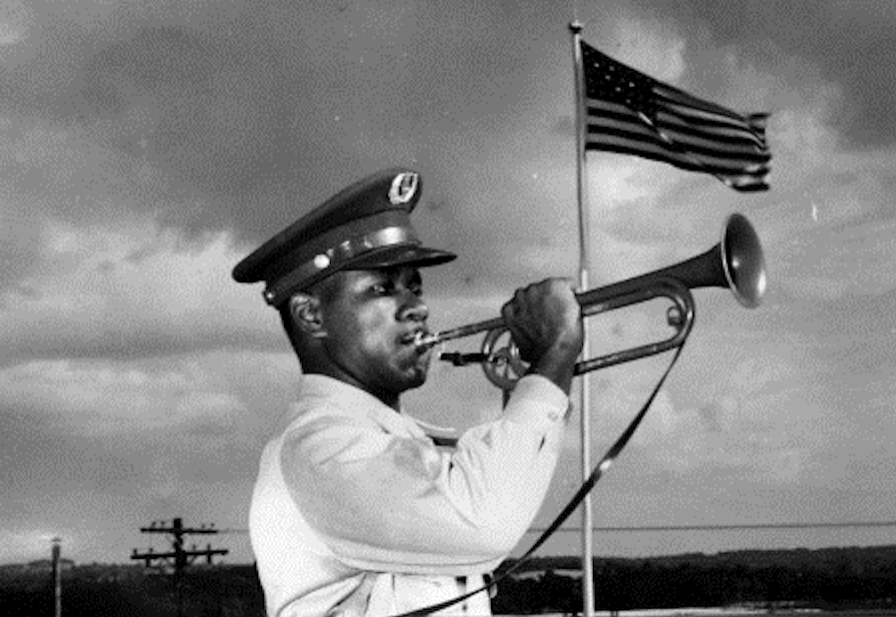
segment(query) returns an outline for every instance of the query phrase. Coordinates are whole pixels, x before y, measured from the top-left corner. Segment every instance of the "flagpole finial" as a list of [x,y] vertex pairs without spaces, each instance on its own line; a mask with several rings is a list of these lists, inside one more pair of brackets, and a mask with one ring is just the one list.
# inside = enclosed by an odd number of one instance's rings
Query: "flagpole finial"
[[569,23],[569,30],[574,34],[580,34],[583,28],[582,22],[576,19]]

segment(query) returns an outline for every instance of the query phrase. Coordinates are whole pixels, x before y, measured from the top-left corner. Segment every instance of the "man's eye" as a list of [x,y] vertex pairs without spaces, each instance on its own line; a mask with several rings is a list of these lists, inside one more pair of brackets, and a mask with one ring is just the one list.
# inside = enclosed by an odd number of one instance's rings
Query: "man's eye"
[[371,286],[371,291],[376,295],[387,295],[390,291],[390,285],[386,283],[378,283]]

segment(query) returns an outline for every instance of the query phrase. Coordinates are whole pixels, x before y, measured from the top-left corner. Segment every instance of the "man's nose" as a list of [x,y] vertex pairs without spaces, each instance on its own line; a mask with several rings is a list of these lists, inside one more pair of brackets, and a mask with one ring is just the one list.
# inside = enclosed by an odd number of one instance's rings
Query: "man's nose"
[[399,320],[423,321],[427,319],[428,315],[428,307],[420,296],[408,291],[405,295],[404,300],[399,312]]

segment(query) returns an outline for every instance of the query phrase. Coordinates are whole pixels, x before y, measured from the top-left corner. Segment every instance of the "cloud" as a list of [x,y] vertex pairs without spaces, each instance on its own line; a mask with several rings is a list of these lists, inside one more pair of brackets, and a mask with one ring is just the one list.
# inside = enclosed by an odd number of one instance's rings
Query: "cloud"
[[[190,487],[250,480],[259,450],[291,398],[298,366],[287,354],[244,354],[238,359],[228,354],[210,354],[153,361],[32,362],[0,371],[0,407],[4,408],[0,456],[9,471],[2,481],[4,495],[65,494],[86,488],[97,495],[141,501],[152,499],[189,500]],[[16,512],[28,507],[27,497],[16,504]]]
[[0,318],[4,331],[15,334],[7,343],[5,362],[33,358],[112,357],[127,358],[148,357],[236,345],[271,345],[277,326],[258,296],[233,282],[228,273],[242,255],[227,234],[211,234],[191,241],[148,220],[77,226],[50,219],[44,223],[32,248],[35,259],[19,280],[3,292]]
[[[165,223],[194,231],[232,229],[256,242],[276,230],[268,226],[278,218],[284,225],[355,178],[390,164],[418,164],[434,176],[453,172],[441,159],[444,139],[457,139],[457,128],[475,120],[488,129],[501,125],[495,114],[513,117],[515,104],[504,95],[508,89],[527,90],[517,82],[528,78],[529,62],[520,62],[533,41],[497,27],[505,19],[499,9],[479,6],[476,11],[425,3],[411,8],[383,3],[353,6],[315,3],[266,2],[262,8],[239,0],[222,6],[188,2],[163,2],[144,5],[122,2],[89,3],[75,10],[57,3],[35,3],[35,39],[30,43],[33,53],[14,60],[2,80],[0,110],[16,124],[39,125],[70,140],[54,146],[48,158],[21,164],[11,181],[17,194],[51,196],[62,207],[70,198],[110,194],[112,188],[126,209],[160,215],[160,204],[175,194],[196,207],[164,209]],[[139,178],[140,169],[151,174],[161,193]],[[424,129],[432,143],[418,140]]]
[[736,400],[730,397],[726,397],[719,401],[709,403],[697,411],[699,417],[703,425],[704,430],[709,433],[722,433],[730,421],[730,415],[736,412],[738,404]]
[[[772,341],[760,333],[732,331],[744,309],[728,306],[732,320],[699,320],[681,357],[630,444],[642,473],[649,475],[669,473],[688,478],[712,468],[755,485],[812,484],[828,466],[823,454],[832,447],[833,434],[818,430],[819,421],[837,413],[837,406],[827,393],[838,385],[827,382],[828,368],[824,360],[813,355],[812,342],[805,340]],[[647,397],[672,356],[668,353],[592,373],[591,381],[593,390],[591,412],[600,420],[600,430],[593,433],[594,444],[608,444],[622,431]],[[664,329],[660,311],[651,312],[646,308],[618,316],[600,316],[593,336],[601,353],[618,348],[626,349],[672,335]],[[715,306],[734,305],[730,298],[709,299],[701,296],[697,302],[702,315],[711,315]]]
[[676,23],[666,20],[654,19],[641,16],[623,15],[612,21],[612,34],[608,43],[613,49],[616,59],[667,83],[676,83],[686,71],[686,63],[685,59],[686,43]]
[[[148,360],[99,360],[31,362],[0,370],[0,465],[7,471],[0,480],[0,493],[9,496],[0,526],[0,535],[12,537],[0,553],[2,561],[35,559],[35,530],[48,529],[64,538],[66,553],[78,560],[97,559],[121,562],[127,558],[122,547],[141,545],[136,527],[154,518],[185,516],[193,520],[213,520],[221,527],[243,527],[258,453],[291,398],[298,369],[291,355],[243,352],[238,356],[223,352]],[[252,560],[247,546],[240,546],[239,561]]]
[[41,361],[28,363],[0,372],[4,392],[3,399],[9,405],[46,410],[66,423],[69,431],[82,434],[130,434],[202,421],[225,421],[229,416],[246,412],[244,406],[233,394],[216,391],[222,384],[212,385],[213,376],[189,364],[173,369],[158,368],[150,370],[118,365],[73,363],[69,361]]
[[[761,70],[775,76],[774,90],[788,90],[787,85],[815,83],[821,76],[826,83],[839,83],[844,95],[839,113],[832,123],[844,140],[857,147],[877,147],[894,143],[896,136],[885,105],[878,102],[894,99],[894,85],[888,80],[880,80],[879,68],[890,64],[887,50],[893,46],[895,15],[886,1],[847,3],[836,0],[817,2],[790,2],[786,9],[757,0],[718,2],[710,8],[699,2],[680,2],[676,4],[651,6],[647,10],[653,18],[674,20],[683,36],[694,43],[694,50],[701,59],[717,58],[719,48],[737,48]],[[740,75],[730,74],[726,77],[720,72],[707,75],[736,82]]]
[[29,28],[33,25],[34,19],[34,11],[26,4],[17,0],[11,0],[0,7],[0,47],[11,47],[23,41],[28,35]]

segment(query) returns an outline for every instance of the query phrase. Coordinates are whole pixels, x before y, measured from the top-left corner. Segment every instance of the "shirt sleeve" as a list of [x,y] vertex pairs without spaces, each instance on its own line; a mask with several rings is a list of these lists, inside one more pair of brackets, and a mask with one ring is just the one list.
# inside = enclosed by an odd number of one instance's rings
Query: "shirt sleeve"
[[454,452],[439,450],[427,439],[412,439],[389,434],[378,428],[343,416],[322,415],[285,436],[280,461],[288,488],[303,514],[335,554],[348,565],[370,570],[458,575],[495,568],[520,540],[542,503],[558,460],[569,400],[552,382],[536,374],[520,379],[501,419],[475,427],[462,435]]

